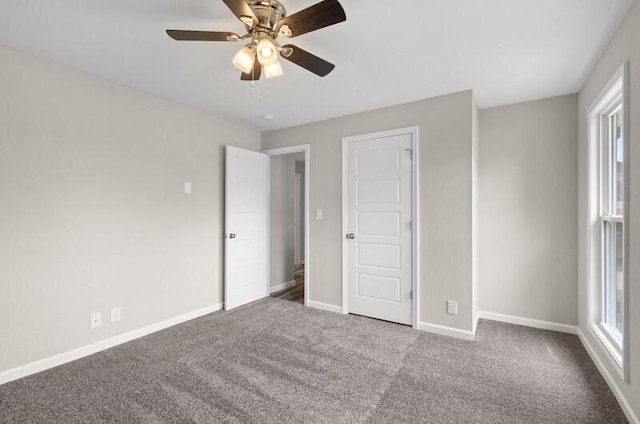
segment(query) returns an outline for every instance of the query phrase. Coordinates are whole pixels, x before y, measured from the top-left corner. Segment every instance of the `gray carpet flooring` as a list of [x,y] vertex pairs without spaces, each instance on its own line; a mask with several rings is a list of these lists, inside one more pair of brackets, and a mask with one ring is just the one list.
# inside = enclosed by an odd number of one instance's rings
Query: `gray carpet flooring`
[[356,316],[345,316],[311,309],[292,302],[268,298],[229,312],[218,312],[50,370],[0,386],[0,423],[15,423],[329,423],[626,423],[623,413],[577,337],[489,321],[480,321],[476,343],[418,332],[407,327]]

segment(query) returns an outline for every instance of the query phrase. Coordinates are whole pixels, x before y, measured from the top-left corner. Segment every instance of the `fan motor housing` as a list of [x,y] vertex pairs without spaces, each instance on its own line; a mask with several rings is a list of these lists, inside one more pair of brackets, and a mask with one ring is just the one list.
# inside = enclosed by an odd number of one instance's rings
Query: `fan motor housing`
[[258,23],[256,26],[266,29],[272,32],[274,32],[279,21],[283,19],[286,15],[286,10],[280,2],[276,0],[249,0],[248,3],[251,8],[258,19]]

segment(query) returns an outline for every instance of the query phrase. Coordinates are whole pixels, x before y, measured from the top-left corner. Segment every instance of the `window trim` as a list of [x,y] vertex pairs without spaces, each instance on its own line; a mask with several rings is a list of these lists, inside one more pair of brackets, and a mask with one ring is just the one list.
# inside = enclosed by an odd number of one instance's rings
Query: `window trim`
[[[588,329],[604,351],[612,364],[625,382],[629,382],[630,335],[629,324],[629,229],[628,221],[629,213],[629,176],[630,124],[628,61],[619,68],[594,101],[587,114],[587,210],[586,228],[587,236],[586,278],[587,282],[586,299],[587,323]],[[621,102],[623,110],[623,137],[625,157],[624,166],[624,218],[615,215],[615,209],[608,215],[601,210],[604,196],[609,194],[601,192],[600,187],[605,187],[600,159],[605,155],[609,156],[612,152],[604,152],[600,140],[608,136],[605,132],[609,130],[609,124],[604,125],[604,114],[613,113],[617,108],[612,106]],[[609,324],[603,318],[605,297],[603,281],[605,271],[601,263],[605,253],[603,239],[605,225],[602,221],[623,222],[623,286],[625,295],[622,306],[622,317],[624,325],[622,335],[622,345]]]

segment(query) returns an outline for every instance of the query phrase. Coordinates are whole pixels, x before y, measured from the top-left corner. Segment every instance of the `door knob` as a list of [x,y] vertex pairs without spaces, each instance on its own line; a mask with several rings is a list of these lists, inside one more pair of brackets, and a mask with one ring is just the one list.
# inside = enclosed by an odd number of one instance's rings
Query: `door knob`
[[346,237],[348,238],[346,239],[355,239],[355,235],[352,233],[348,233]]
[[230,233],[229,236],[230,239],[234,239],[236,238],[236,234],[234,233]]

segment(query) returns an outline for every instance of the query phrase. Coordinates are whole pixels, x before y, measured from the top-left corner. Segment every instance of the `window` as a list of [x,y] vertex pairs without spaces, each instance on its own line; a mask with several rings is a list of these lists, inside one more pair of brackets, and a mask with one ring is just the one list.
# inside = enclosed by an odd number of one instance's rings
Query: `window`
[[602,183],[601,192],[600,218],[602,227],[602,263],[603,275],[602,279],[603,299],[602,324],[621,350],[623,335],[623,316],[622,311],[624,295],[624,166],[624,149],[622,127],[622,105],[616,103],[614,112],[602,116],[605,133],[601,143],[601,179]]
[[628,209],[625,198],[627,178],[625,127],[624,69],[622,67],[589,112],[589,206],[588,219],[589,233],[588,237],[589,247],[589,301],[588,306],[591,330],[609,353],[611,358],[621,371],[628,369],[624,359],[628,344],[626,333],[627,319],[627,303],[625,298],[627,291],[627,256],[625,251],[627,244],[627,230],[625,221]]

